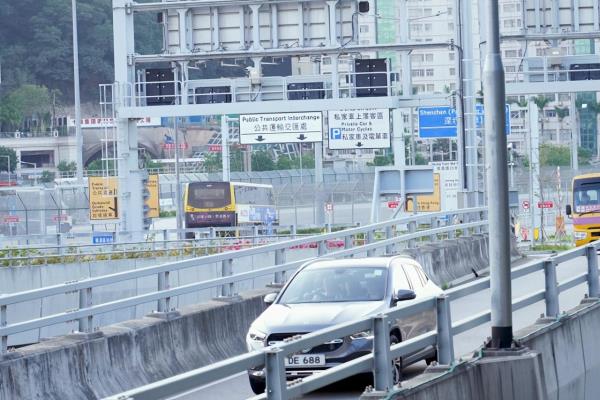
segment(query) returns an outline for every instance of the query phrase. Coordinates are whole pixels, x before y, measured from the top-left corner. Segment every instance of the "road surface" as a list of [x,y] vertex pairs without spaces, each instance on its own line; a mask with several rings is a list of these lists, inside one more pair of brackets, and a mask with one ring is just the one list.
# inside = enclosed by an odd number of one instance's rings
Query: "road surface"
[[[208,399],[231,400],[245,399],[253,396],[245,372],[205,386],[194,391],[172,398],[178,400],[197,400]],[[367,379],[360,380],[353,379],[320,390],[304,397],[311,400],[330,399],[357,399],[369,383]],[[490,291],[486,290],[452,302],[451,306],[452,318],[454,322],[490,308]],[[454,339],[455,353],[458,357],[472,352],[480,346],[490,334],[489,324],[458,335]],[[541,271],[513,281],[513,299],[518,298],[544,288],[544,275]],[[513,326],[515,330],[521,329],[533,323],[545,310],[544,302],[539,302],[513,314]],[[557,270],[557,276],[559,283],[569,278],[586,271],[587,265],[586,258],[582,257],[560,265]],[[587,284],[582,284],[560,295],[560,311],[567,310],[579,304],[587,290]],[[405,376],[408,380],[425,369],[425,363],[421,362],[405,369]]]

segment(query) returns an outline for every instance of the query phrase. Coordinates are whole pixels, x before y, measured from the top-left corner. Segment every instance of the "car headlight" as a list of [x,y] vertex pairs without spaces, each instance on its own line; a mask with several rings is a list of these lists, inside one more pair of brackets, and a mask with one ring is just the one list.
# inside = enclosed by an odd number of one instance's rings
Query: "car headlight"
[[248,346],[248,350],[251,351],[259,349],[264,347],[267,335],[259,330],[251,328],[248,333],[246,340]]
[[372,339],[373,337],[373,333],[371,330],[367,330],[365,331],[359,332],[352,335],[350,335],[350,337],[352,340],[361,339]]
[[582,240],[587,238],[587,232],[575,231],[573,235],[576,240]]

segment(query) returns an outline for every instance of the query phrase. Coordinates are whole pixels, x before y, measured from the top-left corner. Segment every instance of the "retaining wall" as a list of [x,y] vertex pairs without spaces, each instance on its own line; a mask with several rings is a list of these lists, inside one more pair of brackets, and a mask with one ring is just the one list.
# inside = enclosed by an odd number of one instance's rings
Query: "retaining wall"
[[399,400],[477,400],[481,399],[524,400],[536,399],[563,400],[594,400],[599,398],[600,388],[600,342],[597,338],[600,327],[600,302],[596,299],[585,301],[579,306],[565,314],[558,320],[539,320],[533,325],[514,333],[519,342],[530,350],[524,357],[487,357],[471,360],[460,364],[451,371],[440,371],[430,367],[427,372],[405,384],[403,388],[392,394],[389,398]]

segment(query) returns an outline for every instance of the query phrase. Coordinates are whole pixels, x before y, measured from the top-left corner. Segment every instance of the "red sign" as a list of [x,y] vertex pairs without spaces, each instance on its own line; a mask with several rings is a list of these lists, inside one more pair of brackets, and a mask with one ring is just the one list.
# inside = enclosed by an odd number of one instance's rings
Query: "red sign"
[[538,202],[538,208],[542,209],[548,209],[553,208],[553,202],[551,201],[546,201],[542,202]]
[[213,152],[222,152],[222,145],[209,145],[208,147],[208,151]]
[[67,221],[68,219],[68,215],[64,214],[60,214],[62,215],[53,215],[52,219],[54,222],[63,221]]
[[399,205],[399,201],[388,201],[387,206],[388,204],[388,208],[393,209],[397,208]]
[[526,200],[522,202],[522,208],[526,210],[528,210],[530,208],[530,204],[529,201]]
[[14,215],[10,215],[8,216],[4,216],[4,218],[3,219],[5,223],[18,223],[20,219],[19,218],[18,216]]

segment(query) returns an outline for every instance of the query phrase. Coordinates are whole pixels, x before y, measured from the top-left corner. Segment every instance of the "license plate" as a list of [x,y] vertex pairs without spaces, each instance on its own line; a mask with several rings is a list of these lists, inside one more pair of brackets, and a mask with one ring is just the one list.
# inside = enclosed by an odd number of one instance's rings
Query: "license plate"
[[301,355],[292,355],[285,358],[285,367],[312,367],[325,366],[325,356],[321,354],[303,354]]

